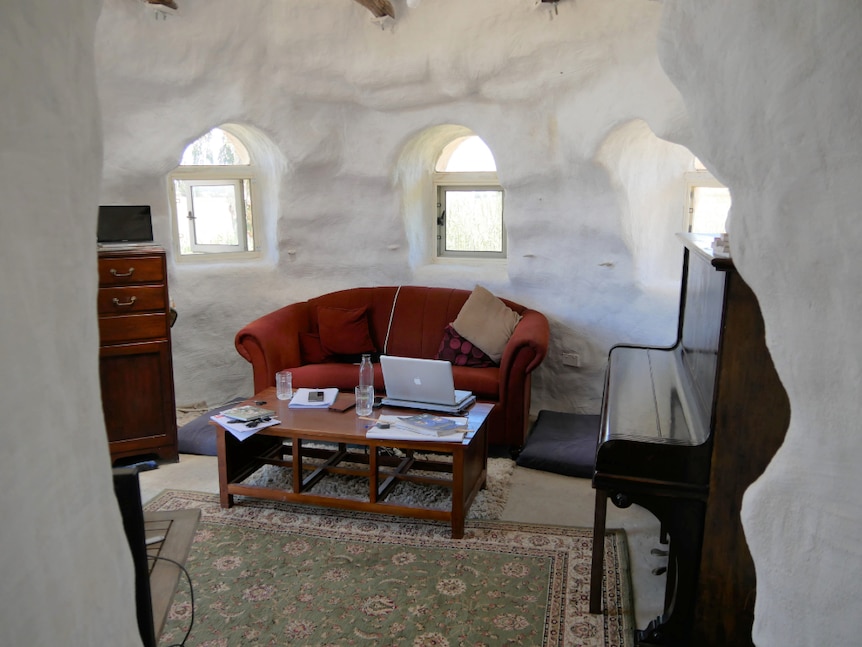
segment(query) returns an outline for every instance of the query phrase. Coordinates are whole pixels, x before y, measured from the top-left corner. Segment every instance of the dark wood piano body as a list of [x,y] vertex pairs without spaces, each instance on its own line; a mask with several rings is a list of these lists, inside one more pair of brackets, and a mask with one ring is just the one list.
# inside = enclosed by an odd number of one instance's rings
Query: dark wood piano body
[[751,645],[755,584],[754,566],[741,528],[740,513],[743,492],[762,472],[782,442],[789,423],[789,402],[766,349],[763,322],[756,299],[729,259],[715,258],[710,250],[711,236],[679,235],[684,243],[682,284],[677,342],[666,348],[620,345],[610,349],[593,483],[596,493],[591,612],[600,613],[605,516],[608,497],[618,508],[638,503],[661,521],[662,539],[670,539],[664,613],[636,635],[638,645]]

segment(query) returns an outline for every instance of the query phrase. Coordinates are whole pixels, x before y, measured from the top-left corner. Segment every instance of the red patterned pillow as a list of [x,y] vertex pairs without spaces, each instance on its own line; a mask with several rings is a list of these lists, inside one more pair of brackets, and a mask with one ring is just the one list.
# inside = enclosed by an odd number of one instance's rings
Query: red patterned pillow
[[466,339],[460,336],[450,324],[446,328],[435,359],[446,360],[455,366],[480,367],[492,367],[497,365],[489,356],[476,346]]

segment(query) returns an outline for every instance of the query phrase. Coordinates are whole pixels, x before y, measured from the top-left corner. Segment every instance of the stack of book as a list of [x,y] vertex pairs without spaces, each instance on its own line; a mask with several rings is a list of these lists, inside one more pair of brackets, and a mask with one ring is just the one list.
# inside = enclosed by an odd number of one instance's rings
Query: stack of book
[[466,418],[445,417],[427,413],[423,413],[409,416],[397,417],[394,427],[423,435],[436,437],[445,436],[450,436],[465,430],[467,422]]
[[270,418],[275,416],[275,411],[254,405],[243,405],[222,411],[222,415],[232,421],[239,422],[261,421],[265,418]]
[[275,416],[275,411],[252,405],[245,405],[228,409],[219,414],[211,416],[212,420],[229,431],[239,440],[243,440],[263,428],[280,424],[279,420]]
[[420,441],[425,442],[462,442],[468,430],[467,417],[445,417],[426,413],[413,416],[380,415],[377,420],[378,424],[372,425],[366,430],[366,437],[373,439]]

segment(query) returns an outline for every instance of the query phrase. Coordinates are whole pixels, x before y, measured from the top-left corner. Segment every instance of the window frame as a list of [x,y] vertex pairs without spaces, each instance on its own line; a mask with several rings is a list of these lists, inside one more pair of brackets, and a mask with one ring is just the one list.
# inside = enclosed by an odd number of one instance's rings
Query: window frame
[[[167,175],[170,205],[172,217],[173,240],[176,260],[181,263],[220,262],[231,260],[250,260],[263,258],[263,243],[258,191],[258,168],[246,143],[225,126],[216,126],[238,140],[249,154],[249,164],[225,165],[220,164],[206,165],[179,165]],[[188,184],[227,184],[233,182],[238,186],[238,209],[240,202],[245,216],[241,220],[244,226],[238,225],[240,236],[240,249],[225,250],[222,245],[200,245],[198,251],[194,251],[196,244],[192,244],[193,253],[182,253],[180,239],[180,227],[187,224],[187,215],[182,217],[183,221],[181,226],[177,202],[177,182]],[[254,249],[249,250],[247,231],[250,222]],[[245,190],[247,184],[249,200],[247,204]]]
[[[701,188],[721,188],[729,190],[726,186],[713,176],[709,171],[704,169],[685,172],[685,228],[687,232],[693,232],[694,208],[694,194],[696,189]],[[719,234],[727,231],[716,231],[714,232],[704,232]],[[732,207],[732,196],[730,196],[731,200]]]
[[[435,218],[435,254],[437,259],[502,260],[507,259],[507,233],[505,219],[505,191],[499,182],[497,173],[492,171],[458,172],[448,172],[434,171],[433,193],[436,201]],[[501,197],[501,228],[500,251],[462,250],[446,250],[445,245],[446,236],[445,203],[445,192],[450,191],[492,191],[499,192]]]
[[[220,253],[243,252],[248,251],[248,226],[247,207],[245,197],[245,184],[247,180],[234,178],[216,179],[202,179],[174,178],[174,189],[180,183],[186,188],[183,192],[186,196],[190,215],[186,216],[190,243],[192,253]],[[197,238],[196,222],[198,218],[195,213],[194,187],[227,186],[232,187],[236,211],[244,214],[242,218],[237,218],[236,229],[231,233],[235,234],[238,242],[234,245],[226,244],[206,244],[196,242]],[[178,219],[182,216],[177,212]]]

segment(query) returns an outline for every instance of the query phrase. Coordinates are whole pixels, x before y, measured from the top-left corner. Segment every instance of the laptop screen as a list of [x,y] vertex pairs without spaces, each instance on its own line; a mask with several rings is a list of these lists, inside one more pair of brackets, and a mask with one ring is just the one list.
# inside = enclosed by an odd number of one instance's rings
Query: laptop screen
[[449,405],[453,405],[470,394],[455,390],[451,364],[447,361],[390,356],[381,356],[380,361],[383,374],[387,398],[399,400]]
[[97,243],[138,243],[153,242],[153,235],[150,205],[104,205],[99,207],[97,231]]

